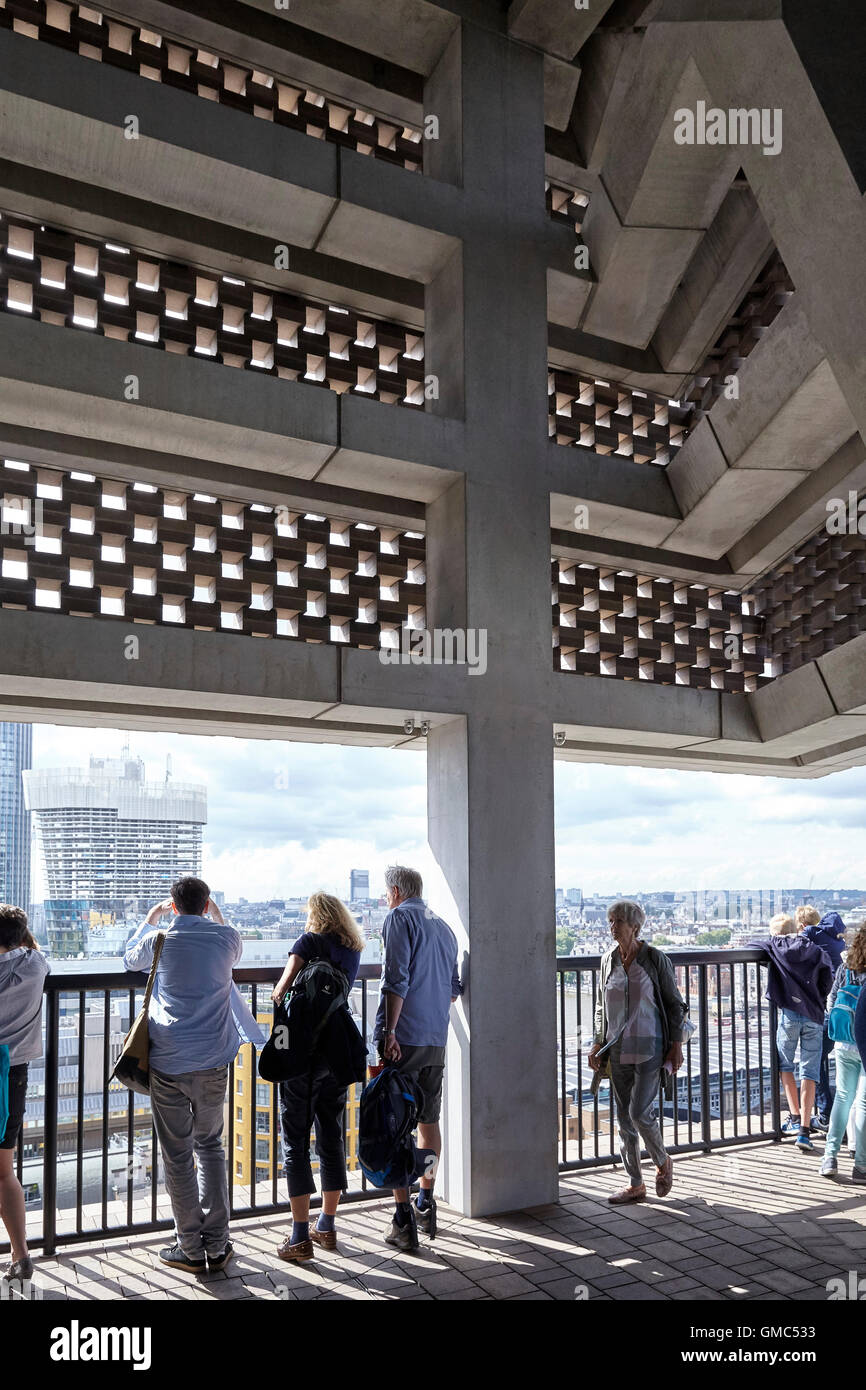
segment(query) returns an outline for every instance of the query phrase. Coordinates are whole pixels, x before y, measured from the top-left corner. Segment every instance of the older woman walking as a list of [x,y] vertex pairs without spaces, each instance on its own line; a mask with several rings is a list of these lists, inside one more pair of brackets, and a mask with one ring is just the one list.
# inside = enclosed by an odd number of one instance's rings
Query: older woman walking
[[608,1198],[613,1205],[644,1201],[647,1194],[641,1171],[641,1139],[657,1168],[656,1193],[661,1198],[671,1192],[674,1164],[664,1148],[655,1108],[662,1072],[667,1062],[675,1073],[683,1063],[682,1039],[687,1007],[677,987],[673,967],[665,954],[639,939],[646,915],[636,902],[625,900],[614,903],[607,912],[614,943],[602,959],[595,1019],[595,1040],[588,1059],[592,1069],[609,1075],[616,1104],[621,1144],[620,1154],[631,1185]]

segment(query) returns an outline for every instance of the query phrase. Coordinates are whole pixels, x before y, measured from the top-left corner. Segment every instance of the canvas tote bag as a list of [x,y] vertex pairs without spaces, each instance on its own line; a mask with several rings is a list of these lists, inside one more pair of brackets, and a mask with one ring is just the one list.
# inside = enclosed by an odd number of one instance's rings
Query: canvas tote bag
[[152,964],[141,1009],[126,1037],[111,1075],[111,1080],[117,1080],[134,1092],[145,1095],[150,1092],[148,1018],[151,995],[166,933],[161,931],[157,936]]

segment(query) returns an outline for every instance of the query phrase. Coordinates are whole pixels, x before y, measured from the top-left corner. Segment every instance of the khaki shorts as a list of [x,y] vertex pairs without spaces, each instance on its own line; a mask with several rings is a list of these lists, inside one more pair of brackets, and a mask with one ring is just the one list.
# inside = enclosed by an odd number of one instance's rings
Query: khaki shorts
[[422,1093],[422,1101],[418,1118],[421,1124],[433,1124],[439,1121],[446,1052],[445,1047],[427,1046],[401,1046],[401,1059],[395,1064],[401,1074],[414,1082]]

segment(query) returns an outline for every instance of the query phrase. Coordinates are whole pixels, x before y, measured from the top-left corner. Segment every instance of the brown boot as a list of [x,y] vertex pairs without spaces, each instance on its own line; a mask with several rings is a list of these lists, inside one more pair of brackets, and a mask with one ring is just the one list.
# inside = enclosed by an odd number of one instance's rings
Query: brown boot
[[627,1204],[641,1202],[646,1199],[646,1190],[645,1185],[641,1184],[640,1186],[630,1186],[608,1197],[608,1202],[613,1205]]
[[658,1196],[663,1198],[668,1195],[671,1190],[673,1182],[673,1167],[672,1158],[668,1156],[663,1167],[657,1170],[656,1183],[656,1192]]
[[277,1254],[280,1259],[289,1262],[304,1262],[312,1259],[314,1255],[312,1239],[309,1239],[292,1244],[289,1237],[278,1247]]

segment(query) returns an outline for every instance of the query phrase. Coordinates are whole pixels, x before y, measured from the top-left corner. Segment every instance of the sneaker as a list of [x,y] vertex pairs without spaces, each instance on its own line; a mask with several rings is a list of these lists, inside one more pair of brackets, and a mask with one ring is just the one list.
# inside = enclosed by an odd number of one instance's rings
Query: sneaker
[[815,1147],[808,1135],[800,1135],[795,1142],[795,1147],[798,1151],[806,1153],[816,1153]]
[[414,1205],[417,1223],[420,1230],[432,1239],[437,1235],[437,1204],[435,1198],[431,1198],[427,1205],[423,1208],[419,1208],[416,1198]]
[[852,1170],[851,1179],[852,1182],[858,1184],[866,1184],[866,1171],[855,1166]]
[[289,1262],[304,1262],[314,1258],[313,1241],[309,1239],[292,1244],[289,1236],[278,1248],[277,1254],[280,1259]]
[[204,1273],[207,1267],[206,1256],[196,1257],[189,1257],[178,1244],[159,1250],[159,1258],[162,1263],[170,1267],[180,1269],[192,1273]]
[[781,1128],[782,1134],[794,1134],[799,1135],[800,1131],[800,1122],[799,1117],[795,1117],[789,1113]]
[[213,1273],[223,1269],[228,1263],[234,1255],[233,1245],[228,1241],[223,1251],[215,1254],[206,1252],[207,1267],[209,1273]]
[[819,1175],[823,1177],[834,1179],[838,1177],[838,1166],[836,1158],[824,1156],[819,1169]]
[[399,1226],[394,1217],[384,1237],[386,1243],[402,1251],[413,1251],[419,1248],[416,1214],[414,1205],[410,1205],[409,1219],[404,1226]]
[[810,1132],[825,1134],[829,1131],[829,1121],[816,1116],[812,1120],[810,1126]]
[[32,1258],[28,1255],[19,1260],[10,1262],[3,1276],[4,1280],[8,1282],[33,1280],[33,1265]]

